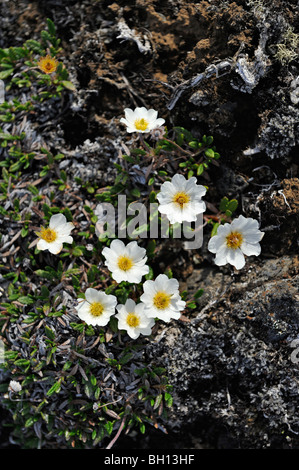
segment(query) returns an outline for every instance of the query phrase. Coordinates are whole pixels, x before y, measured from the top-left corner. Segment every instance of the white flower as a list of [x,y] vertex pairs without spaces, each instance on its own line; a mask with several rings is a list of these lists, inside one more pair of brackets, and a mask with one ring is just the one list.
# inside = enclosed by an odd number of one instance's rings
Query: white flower
[[181,315],[180,311],[184,310],[186,303],[181,298],[179,292],[179,282],[175,279],[169,279],[167,275],[161,273],[154,281],[148,280],[144,282],[143,287],[144,292],[139,299],[145,304],[144,314],[151,318],[158,318],[168,323],[172,319],[179,319]]
[[22,385],[18,382],[14,380],[11,380],[9,383],[9,388],[11,392],[16,393],[20,392],[22,389]]
[[185,221],[189,222],[196,221],[197,215],[204,212],[206,208],[205,202],[200,199],[205,195],[206,191],[205,187],[196,183],[196,177],[191,177],[190,179],[186,180],[184,176],[180,174],[175,174],[171,181],[164,182],[161,186],[161,191],[157,194],[157,198],[160,204],[158,207],[159,212],[166,215],[171,224],[178,223]]
[[147,260],[146,251],[144,248],[139,247],[136,241],[132,241],[126,245],[120,240],[113,240],[110,245],[110,248],[106,247],[103,249],[102,254],[106,259],[105,264],[112,273],[112,278],[119,283],[122,281],[126,281],[132,283],[140,283],[143,275],[149,274],[149,267],[145,264]]
[[254,255],[257,256],[261,253],[261,248],[259,243],[265,234],[260,231],[257,220],[240,215],[240,216],[232,221],[232,223],[226,223],[218,227],[217,234],[211,238],[208,244],[208,248],[212,253],[216,253],[215,264],[219,266],[222,266],[228,263],[232,264],[237,270],[243,268],[245,264],[245,259],[244,254],[248,256]]
[[124,123],[127,127],[127,132],[131,133],[133,132],[146,133],[150,131],[163,125],[165,121],[164,119],[160,118],[157,119],[158,112],[153,109],[148,110],[144,107],[137,107],[134,111],[128,107],[124,109],[125,114],[125,118],[121,118],[120,122]]
[[137,339],[140,335],[151,335],[151,330],[155,323],[154,319],[147,317],[144,313],[144,304],[142,303],[136,304],[132,299],[128,299],[124,305],[120,304],[117,307],[118,312],[115,316],[118,320],[118,326],[120,330],[126,330],[129,336],[133,339]]
[[117,298],[112,295],[107,295],[104,291],[99,291],[93,288],[88,288],[85,293],[85,299],[87,300],[80,301],[79,305],[76,307],[77,313],[80,319],[84,321],[90,325],[94,325],[105,326],[109,321],[111,316],[115,314],[115,309],[117,302]]
[[58,254],[62,249],[64,243],[72,243],[73,239],[70,235],[71,230],[73,230],[74,226],[72,222],[67,222],[66,217],[62,214],[54,214],[51,218],[49,222],[49,227],[47,228],[42,227],[40,232],[36,232],[39,238],[37,245],[38,250],[49,250],[53,254]]

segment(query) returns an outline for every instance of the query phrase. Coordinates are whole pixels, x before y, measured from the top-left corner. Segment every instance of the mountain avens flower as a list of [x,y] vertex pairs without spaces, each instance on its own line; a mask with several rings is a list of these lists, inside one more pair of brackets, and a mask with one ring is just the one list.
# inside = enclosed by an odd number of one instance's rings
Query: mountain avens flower
[[58,64],[58,61],[54,58],[49,55],[44,56],[46,57],[40,57],[40,58],[37,65],[40,70],[47,74],[51,74],[55,72],[57,68]]
[[144,312],[144,304],[142,303],[136,304],[132,299],[128,299],[124,305],[120,304],[117,307],[118,312],[115,316],[118,320],[118,328],[121,330],[126,330],[129,336],[133,339],[137,339],[140,335],[151,335],[151,330],[155,323],[154,319],[146,316]]
[[73,239],[70,234],[74,227],[73,222],[67,222],[66,217],[62,214],[55,214],[50,218],[49,225],[47,228],[42,227],[40,232],[36,232],[39,238],[37,245],[38,250],[49,250],[53,254],[57,254],[61,251],[63,247],[63,243],[72,243]]
[[131,242],[126,245],[120,240],[113,240],[110,245],[110,248],[106,247],[103,249],[102,254],[106,259],[105,264],[112,273],[112,278],[118,282],[126,281],[132,283],[137,283],[141,282],[142,276],[149,273],[149,267],[145,264],[147,260],[146,251],[144,248],[138,246],[136,241]]
[[85,294],[85,300],[79,300],[79,304],[76,308],[79,318],[87,323],[87,324],[95,326],[95,325],[104,326],[109,322],[111,316],[115,314],[115,309],[117,302],[117,298],[112,295],[107,295],[104,291],[99,291],[93,288],[87,288]]
[[180,311],[184,310],[186,303],[181,298],[179,291],[179,282],[175,279],[169,279],[167,275],[161,273],[154,281],[150,280],[144,281],[143,288],[144,293],[141,295],[140,299],[145,305],[144,313],[150,318],[158,318],[168,323],[172,319],[179,319],[181,315]]
[[166,215],[171,224],[177,223],[196,221],[197,215],[204,212],[206,208],[205,202],[201,199],[206,193],[206,189],[203,185],[198,185],[195,177],[186,180],[182,174],[175,174],[171,181],[167,181],[162,184],[160,192],[156,195],[159,202],[158,208],[159,212]]
[[17,393],[21,391],[22,390],[22,386],[19,382],[14,380],[10,380],[9,385],[9,390],[14,393]]
[[216,254],[215,261],[215,265],[222,266],[228,263],[232,265],[237,269],[243,268],[245,264],[245,259],[244,255],[250,256],[253,255],[258,256],[261,251],[261,247],[259,243],[265,234],[259,230],[258,221],[251,218],[246,218],[241,215],[230,223],[226,223],[218,227],[217,234],[211,238],[208,244],[209,251]]
[[165,123],[165,120],[161,118],[157,118],[158,112],[153,109],[148,110],[144,107],[137,107],[134,111],[128,107],[124,109],[125,114],[125,118],[121,118],[120,121],[127,126],[127,132],[130,133],[134,132],[145,133],[149,132],[152,130],[161,126]]

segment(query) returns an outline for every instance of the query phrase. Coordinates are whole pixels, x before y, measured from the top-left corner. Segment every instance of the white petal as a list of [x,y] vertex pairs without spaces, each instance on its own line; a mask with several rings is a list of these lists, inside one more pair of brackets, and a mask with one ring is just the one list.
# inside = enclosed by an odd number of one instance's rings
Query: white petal
[[[129,108],[125,108],[124,111],[126,120],[130,123],[134,122],[135,116],[134,112],[133,110]],[[124,122],[122,120],[120,121]],[[121,118],[123,119],[125,118]]]
[[240,248],[245,255],[250,256],[254,255],[255,256],[259,256],[261,252],[261,247],[259,243],[254,244],[246,243],[248,242],[243,242]]
[[177,189],[181,191],[185,189],[186,183],[187,182],[184,176],[180,174],[175,174],[177,175],[174,175],[171,181],[175,187]]
[[134,312],[136,307],[136,304],[134,300],[132,299],[127,299],[126,303],[125,304],[125,308],[127,312]]
[[43,250],[47,250],[49,245],[50,244],[43,239],[39,239],[36,246],[37,246],[37,249],[43,251]]
[[222,249],[220,248],[225,248],[225,237],[220,235],[215,235],[209,240],[208,245],[208,250],[213,253],[215,253]]
[[158,113],[159,112],[153,109],[151,109],[147,111],[147,120],[150,121],[156,121],[157,119]]
[[161,118],[159,118],[154,121],[150,122],[148,126],[148,131],[154,129],[155,129],[161,126],[165,123],[165,120]]
[[50,228],[54,229],[66,223],[66,218],[63,214],[59,213],[60,214],[56,214],[52,216],[51,216],[50,220],[49,225]]
[[73,237],[71,236],[62,236],[64,237],[59,236],[58,239],[60,241],[63,243],[65,243],[72,244],[73,242]]
[[227,252],[227,261],[234,266],[238,270],[243,268],[245,264],[245,260],[244,256],[242,252],[239,248],[235,249],[228,249]]
[[243,232],[244,241],[253,244],[260,242],[264,235],[264,232],[262,232],[258,230],[254,231],[255,230],[248,230],[250,231]]
[[164,274],[159,274],[161,275],[158,275],[154,282],[155,282],[155,289],[158,291],[167,291],[168,282],[169,280],[168,276]]
[[54,241],[54,242],[48,244],[48,250],[53,254],[59,254],[61,251],[63,247],[63,244],[58,241]]
[[99,291],[93,288],[87,288],[85,292],[85,296],[86,300],[90,303],[97,302],[99,301]]
[[226,264],[227,264],[227,253],[228,249],[224,246],[221,250],[216,253],[215,262],[216,265],[218,266],[222,266]]

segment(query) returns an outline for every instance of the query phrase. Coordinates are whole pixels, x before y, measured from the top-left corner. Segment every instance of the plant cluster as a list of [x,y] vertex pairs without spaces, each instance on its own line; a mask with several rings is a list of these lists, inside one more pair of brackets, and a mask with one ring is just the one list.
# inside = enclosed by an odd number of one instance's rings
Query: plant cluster
[[[99,445],[116,430],[116,437],[136,426],[144,434],[147,424],[159,427],[161,422],[167,422],[167,408],[172,406],[171,386],[163,369],[147,365],[144,356],[144,345],[153,339],[161,321],[168,322],[196,308],[202,289],[190,297],[186,291],[180,293],[178,280],[174,278],[170,269],[160,273],[154,265],[157,252],[165,249],[164,237],[147,238],[151,220],[133,231],[126,242],[112,238],[104,230],[106,222],[103,205],[108,203],[117,209],[120,195],[126,195],[126,210],[134,203],[142,204],[147,210],[150,203],[157,204],[156,217],[161,224],[164,216],[169,222],[167,237],[174,237],[177,226],[188,221],[192,232],[199,215],[203,215],[204,225],[211,225],[210,251],[216,254],[215,263],[221,265],[229,263],[239,269],[245,265],[244,255],[259,255],[262,235],[255,220],[242,217],[231,220],[238,205],[236,200],[222,199],[218,208],[209,203],[212,214],[206,212],[207,205],[203,198],[208,194],[208,186],[196,183],[199,176],[206,184],[208,173],[220,158],[211,136],[196,138],[181,126],[168,131],[156,110],[146,108],[126,109],[121,122],[126,125],[128,133],[137,133],[139,140],[130,148],[124,143],[119,163],[114,164],[117,171],[114,185],[99,188],[76,181],[93,201],[87,204],[68,191],[72,183],[67,171],[59,169],[58,163],[65,157],[60,153],[54,154],[43,144],[34,149],[33,131],[26,125],[26,116],[36,111],[36,103],[61,99],[64,90],[74,90],[63,63],[59,61],[60,48],[53,22],[48,20],[48,31],[42,31],[40,42],[28,40],[23,47],[0,50],[2,78],[9,81],[5,90],[25,89],[32,98],[24,102],[15,98],[2,104],[0,118],[11,130],[1,129],[2,151],[1,214],[6,225],[21,227],[10,240],[2,233],[2,256],[10,259],[10,266],[0,265],[8,291],[0,305],[0,327],[5,349],[4,370],[8,372],[9,381],[0,385],[2,404],[11,411],[14,421],[13,435],[17,442],[27,447],[57,446],[88,447]],[[51,178],[54,189],[45,196],[39,189],[40,182]],[[40,169],[38,181],[27,183],[32,167]],[[134,211],[122,223],[126,229],[134,219]],[[79,223],[83,212],[88,222],[82,231]],[[18,191],[25,187],[27,192],[19,199]]]

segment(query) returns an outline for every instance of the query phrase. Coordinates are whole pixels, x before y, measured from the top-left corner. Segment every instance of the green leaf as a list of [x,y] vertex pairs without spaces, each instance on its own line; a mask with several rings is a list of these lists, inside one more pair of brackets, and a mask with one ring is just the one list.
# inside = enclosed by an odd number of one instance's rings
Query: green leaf
[[52,280],[58,277],[51,272],[45,270],[39,269],[40,270],[36,270],[35,273],[38,276],[44,278],[48,280]]
[[144,423],[141,423],[140,426],[140,432],[143,434],[145,434],[145,427]]
[[115,333],[119,332],[118,331],[118,320],[114,317],[113,316],[110,318],[109,325],[110,329]]
[[200,298],[203,294],[204,290],[203,289],[199,289],[194,295],[194,299],[196,299]]
[[33,417],[31,417],[27,419],[25,423],[25,428],[27,428],[31,426],[35,423],[36,419]]
[[195,149],[199,148],[198,147],[198,142],[196,141],[192,141],[187,144],[192,148]]
[[132,196],[138,198],[140,197],[140,192],[137,188],[133,188],[130,192],[131,192]]
[[211,146],[213,142],[214,138],[212,136],[208,136],[206,140],[206,142],[207,146]]
[[147,254],[148,256],[152,256],[154,254],[156,247],[156,241],[153,239],[149,241],[146,249],[147,250]]
[[55,37],[56,35],[56,28],[53,22],[50,18],[47,18],[47,22],[48,30],[51,35]]
[[53,341],[55,338],[55,332],[53,332],[53,330],[49,327],[46,325],[45,326],[45,332],[48,338]]
[[154,273],[152,267],[149,267],[149,273],[145,275],[145,279],[148,280],[152,280],[154,276]]
[[214,158],[214,151],[210,148],[208,148],[205,152],[205,156],[209,158]]
[[160,405],[162,401],[163,397],[163,396],[164,395],[160,394],[156,397],[154,404],[153,409],[157,409]]
[[9,77],[13,72],[13,68],[10,68],[6,70],[0,72],[0,80],[3,80]]
[[221,212],[225,212],[227,208],[229,201],[227,197],[223,197],[221,200],[219,207],[219,209]]
[[182,127],[174,127],[173,129],[177,134],[179,136],[184,139],[185,137],[186,141],[193,141],[194,137],[193,136],[189,131]]
[[204,167],[202,163],[198,165],[197,170],[197,176],[200,176],[204,171]]
[[211,237],[212,237],[217,234],[218,226],[219,228],[220,223],[216,222],[217,223],[214,223],[211,233]]
[[29,305],[34,303],[35,301],[32,297],[26,296],[22,296],[18,298],[18,302],[22,303],[24,305]]
[[232,212],[233,212],[237,209],[238,205],[238,201],[235,199],[231,199],[233,200],[230,200],[227,206],[227,210],[228,209]]
[[81,256],[83,255],[83,251],[77,246],[78,247],[74,247],[72,250],[73,257],[74,256]]
[[95,386],[97,385],[97,380],[95,376],[93,375],[91,375],[90,380],[92,385]]
[[75,91],[76,89],[75,85],[71,82],[69,81],[65,81],[65,80],[61,82],[64,87],[71,91]]
[[48,390],[47,395],[47,396],[51,396],[54,393],[59,393],[61,386],[61,379],[60,379]]
[[173,403],[173,398],[170,393],[165,392],[164,397],[165,401],[167,405],[167,407],[171,407]]

